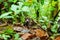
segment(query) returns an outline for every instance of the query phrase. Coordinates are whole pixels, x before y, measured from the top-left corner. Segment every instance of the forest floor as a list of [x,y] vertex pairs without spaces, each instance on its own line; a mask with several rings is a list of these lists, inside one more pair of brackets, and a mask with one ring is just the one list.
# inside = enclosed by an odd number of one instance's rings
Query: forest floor
[[[49,37],[53,34],[49,31],[47,31],[41,28],[39,24],[37,26],[37,24],[33,26],[25,26],[27,25],[24,26],[19,23],[15,24],[11,25],[13,24],[2,23],[4,24],[0,24],[0,33],[2,34],[4,30],[8,30],[7,31],[6,33],[10,33],[11,35],[11,32],[8,32],[10,28],[11,29],[16,33],[20,35],[19,36],[22,40],[60,40],[60,36],[59,35],[57,36],[53,39],[51,38],[53,37]],[[12,37],[8,40],[14,40],[14,38]],[[0,40],[4,40],[2,39],[4,38],[0,39]]]

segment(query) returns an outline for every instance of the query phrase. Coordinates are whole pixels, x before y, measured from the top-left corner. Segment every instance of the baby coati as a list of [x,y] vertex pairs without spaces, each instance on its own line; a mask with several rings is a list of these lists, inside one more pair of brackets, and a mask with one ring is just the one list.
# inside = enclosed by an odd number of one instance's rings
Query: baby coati
[[31,26],[32,26],[36,24],[33,20],[29,18],[25,18],[24,26],[30,27]]

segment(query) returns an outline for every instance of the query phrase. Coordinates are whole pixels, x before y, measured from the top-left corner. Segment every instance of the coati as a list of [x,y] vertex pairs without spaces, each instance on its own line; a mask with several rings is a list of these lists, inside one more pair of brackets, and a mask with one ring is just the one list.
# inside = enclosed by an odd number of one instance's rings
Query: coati
[[30,25],[29,22],[30,24],[30,19],[28,18],[26,18],[24,24],[24,26],[29,26]]
[[32,26],[36,24],[33,20],[29,18],[25,18],[25,21],[23,25],[27,27],[28,27]]

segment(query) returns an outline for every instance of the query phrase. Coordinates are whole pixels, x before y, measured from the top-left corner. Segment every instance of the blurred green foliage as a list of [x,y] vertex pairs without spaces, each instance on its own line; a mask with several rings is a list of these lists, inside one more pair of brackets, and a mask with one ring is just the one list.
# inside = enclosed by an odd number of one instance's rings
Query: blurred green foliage
[[[38,23],[40,23],[41,26],[42,26],[42,28],[46,30],[48,25],[51,22],[52,19],[54,21],[51,29],[51,31],[56,33],[57,32],[57,27],[58,27],[57,25],[58,25],[56,22],[57,22],[57,19],[59,19],[60,16],[57,16],[57,18],[54,20],[54,17],[52,15],[54,15],[53,11],[57,9],[59,9],[60,10],[60,0],[0,0],[0,6],[1,6],[1,9],[0,9],[1,12],[0,12],[0,19],[5,19],[6,20],[7,19],[8,20],[8,19],[12,19],[12,21],[13,23],[18,23],[19,22],[23,24],[25,20],[26,17],[33,19],[36,22],[38,21]],[[56,3],[58,5],[58,8],[56,8]],[[37,20],[37,17],[39,15],[38,20]],[[37,10],[39,13],[37,13]],[[9,29],[8,31],[10,31]],[[39,14],[37,15],[37,14]],[[57,3],[58,3],[58,4]],[[58,11],[58,10],[57,10]],[[59,13],[60,14],[60,13]],[[55,24],[56,23],[56,24]]]

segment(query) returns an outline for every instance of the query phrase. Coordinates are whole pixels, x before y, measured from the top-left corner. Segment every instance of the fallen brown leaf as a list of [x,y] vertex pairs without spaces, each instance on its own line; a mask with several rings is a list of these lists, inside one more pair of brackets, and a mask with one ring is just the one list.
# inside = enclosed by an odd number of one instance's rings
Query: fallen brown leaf
[[60,40],[60,36],[59,36],[54,39],[56,40]]
[[19,32],[23,30],[23,28],[21,27],[13,27],[13,31],[14,30]]
[[36,32],[36,36],[43,37],[43,36],[47,36],[47,33],[41,29],[36,29],[35,32]]
[[41,29],[36,29],[35,32],[36,32],[36,36],[41,38],[41,40],[46,40],[48,37],[48,33],[45,31]]
[[32,37],[33,37],[33,35],[29,33],[26,33],[22,36],[20,37],[24,40],[27,40]]
[[8,24],[6,23],[2,23],[4,24],[0,24],[0,27],[5,26]]

